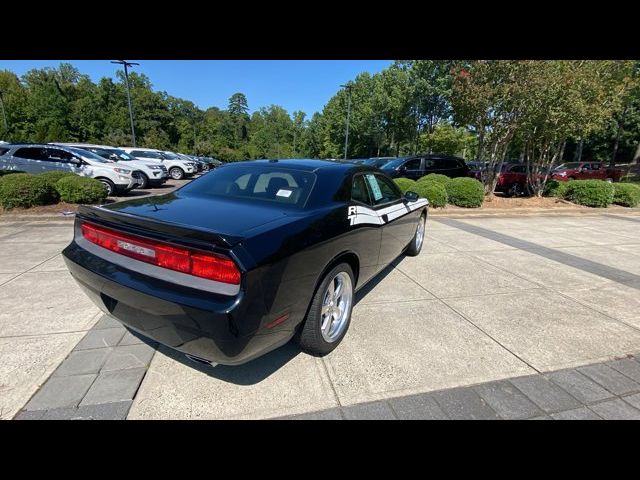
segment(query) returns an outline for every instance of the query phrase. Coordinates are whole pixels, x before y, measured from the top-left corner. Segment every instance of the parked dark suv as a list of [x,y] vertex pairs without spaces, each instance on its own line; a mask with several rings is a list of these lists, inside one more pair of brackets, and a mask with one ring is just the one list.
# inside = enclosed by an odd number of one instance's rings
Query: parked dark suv
[[469,169],[464,160],[461,158],[443,155],[416,155],[418,156],[404,157],[390,160],[379,167],[381,169],[392,178],[404,177],[415,180],[432,173],[442,174],[452,178],[457,177],[465,177],[469,175]]

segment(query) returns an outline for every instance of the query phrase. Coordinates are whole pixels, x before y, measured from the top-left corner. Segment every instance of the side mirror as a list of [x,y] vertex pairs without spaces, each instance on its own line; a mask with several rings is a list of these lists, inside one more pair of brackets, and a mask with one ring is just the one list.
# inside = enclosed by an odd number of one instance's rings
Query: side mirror
[[407,191],[404,195],[404,200],[408,202],[414,202],[418,200],[419,199],[419,195],[415,192],[411,191]]
[[80,165],[82,164],[82,160],[76,157],[72,157],[69,161],[69,163],[76,165]]

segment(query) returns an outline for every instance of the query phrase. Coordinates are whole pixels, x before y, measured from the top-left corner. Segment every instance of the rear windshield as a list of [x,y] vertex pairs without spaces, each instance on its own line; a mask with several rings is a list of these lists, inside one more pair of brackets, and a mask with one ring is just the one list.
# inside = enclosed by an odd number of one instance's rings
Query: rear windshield
[[316,177],[314,173],[292,169],[280,169],[276,167],[265,167],[254,164],[250,165],[231,165],[218,168],[194,181],[180,189],[180,194],[186,196],[213,197],[241,200],[254,203],[287,205],[299,208],[304,207],[313,187]]

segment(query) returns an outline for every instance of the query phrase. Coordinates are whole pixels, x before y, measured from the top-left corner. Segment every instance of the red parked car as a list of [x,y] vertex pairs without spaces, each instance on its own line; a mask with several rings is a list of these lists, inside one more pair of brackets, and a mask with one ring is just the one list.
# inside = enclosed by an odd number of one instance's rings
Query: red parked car
[[502,170],[498,178],[495,191],[503,193],[509,196],[517,196],[525,194],[527,190],[527,174],[526,165],[522,164],[503,164]]
[[610,168],[606,167],[600,162],[569,162],[560,165],[553,170],[551,175],[553,179],[560,181],[594,179],[606,180],[611,182],[619,180],[623,174],[622,170],[615,168]]

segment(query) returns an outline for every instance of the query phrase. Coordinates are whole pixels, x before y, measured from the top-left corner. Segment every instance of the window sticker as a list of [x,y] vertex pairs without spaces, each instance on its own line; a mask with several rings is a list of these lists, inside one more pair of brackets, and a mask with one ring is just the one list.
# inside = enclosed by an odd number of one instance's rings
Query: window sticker
[[374,175],[372,174],[366,174],[365,176],[370,187],[372,191],[374,198],[375,201],[381,200],[383,196],[382,194],[378,183]]
[[279,189],[277,193],[276,192],[276,196],[281,197],[288,198],[291,196],[292,192],[291,190],[283,189]]

